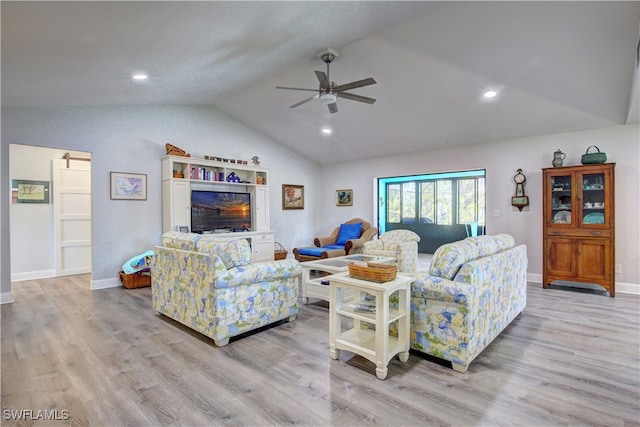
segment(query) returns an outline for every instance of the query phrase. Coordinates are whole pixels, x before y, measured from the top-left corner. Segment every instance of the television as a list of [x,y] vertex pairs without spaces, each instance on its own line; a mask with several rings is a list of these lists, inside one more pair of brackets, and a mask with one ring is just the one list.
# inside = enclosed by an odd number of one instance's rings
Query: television
[[234,231],[245,231],[251,229],[251,197],[249,193],[244,193],[213,191],[192,190],[191,195],[191,228],[194,233],[212,232],[217,230]]

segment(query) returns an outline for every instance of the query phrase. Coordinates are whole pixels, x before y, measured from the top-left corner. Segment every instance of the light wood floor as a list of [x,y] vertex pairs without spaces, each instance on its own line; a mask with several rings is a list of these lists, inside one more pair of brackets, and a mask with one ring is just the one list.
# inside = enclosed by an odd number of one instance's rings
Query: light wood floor
[[[515,425],[520,426],[640,426],[640,301],[638,296],[619,294],[614,298],[560,290],[542,290],[538,284],[529,285],[527,308],[472,364],[464,375],[413,352],[407,364],[392,360],[386,381],[377,380],[373,363],[344,351],[336,362],[330,359],[328,349],[328,310],[323,302],[302,306],[297,319],[233,341],[227,347],[217,348],[213,342],[157,314],[151,309],[150,288],[128,290],[120,288],[89,291],[87,275],[13,283],[14,303],[1,306],[2,425],[90,425],[97,426],[216,425],[248,426],[291,425],[328,426],[332,425],[481,426]],[[68,411],[69,419],[54,422],[6,420],[9,410]]]

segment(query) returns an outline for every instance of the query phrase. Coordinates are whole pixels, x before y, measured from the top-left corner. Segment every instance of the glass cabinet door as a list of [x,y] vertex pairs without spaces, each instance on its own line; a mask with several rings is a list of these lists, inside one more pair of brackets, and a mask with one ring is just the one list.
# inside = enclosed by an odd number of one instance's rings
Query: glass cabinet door
[[581,222],[586,225],[593,224],[604,224],[607,222],[605,206],[605,189],[606,181],[604,173],[593,173],[589,174],[583,174],[580,176],[582,195],[581,204]]
[[551,205],[550,203],[551,213],[550,217],[551,224],[560,224],[571,225],[573,222],[575,208],[573,200],[574,199],[573,194],[574,189],[573,186],[572,174],[568,174],[564,175],[553,175],[549,181],[551,198]]

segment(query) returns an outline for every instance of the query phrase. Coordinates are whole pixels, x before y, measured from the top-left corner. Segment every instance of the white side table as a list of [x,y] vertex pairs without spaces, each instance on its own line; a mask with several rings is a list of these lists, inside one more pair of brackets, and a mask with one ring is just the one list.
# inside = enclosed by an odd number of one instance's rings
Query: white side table
[[[372,262],[386,264],[391,264],[395,262],[395,258],[370,255],[355,254],[341,257],[336,257],[302,262],[302,302],[307,305],[310,297],[329,301],[329,287],[327,283],[329,275],[348,271],[348,266],[350,262],[357,261]],[[316,273],[325,273],[320,275]]]
[[[410,285],[414,279],[410,277],[399,275],[392,281],[379,283],[353,278],[347,272],[332,275],[328,277],[330,284],[330,357],[335,360],[339,358],[340,349],[354,352],[376,364],[376,376],[382,380],[386,378],[388,371],[388,363],[397,353],[401,362],[405,362],[409,359],[410,339],[409,331],[410,325]],[[345,294],[356,296],[362,291],[375,296],[375,312],[357,311],[358,298],[344,300]],[[398,291],[399,300],[398,309],[389,309],[389,296]],[[354,327],[346,331],[342,331],[341,319],[344,317],[353,319]],[[389,326],[393,321],[398,321],[398,337],[389,336]],[[375,330],[361,327],[361,322],[367,322],[375,325]]]

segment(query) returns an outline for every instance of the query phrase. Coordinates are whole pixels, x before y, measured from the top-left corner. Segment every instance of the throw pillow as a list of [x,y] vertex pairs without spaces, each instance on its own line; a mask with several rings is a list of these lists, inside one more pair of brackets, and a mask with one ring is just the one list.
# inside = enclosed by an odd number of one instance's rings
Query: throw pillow
[[249,243],[246,239],[239,239],[237,240],[232,240],[227,243],[226,251],[230,258],[231,262],[231,266],[227,268],[249,265],[252,260],[252,252]]
[[362,228],[362,222],[351,224],[341,224],[339,234],[335,244],[345,245],[348,240],[353,239],[357,239],[360,237]]
[[198,250],[200,252],[218,256],[221,260],[227,269],[228,269],[234,266],[232,258],[227,250],[227,243],[226,239],[217,239],[209,236],[205,236],[199,240],[197,244]]

